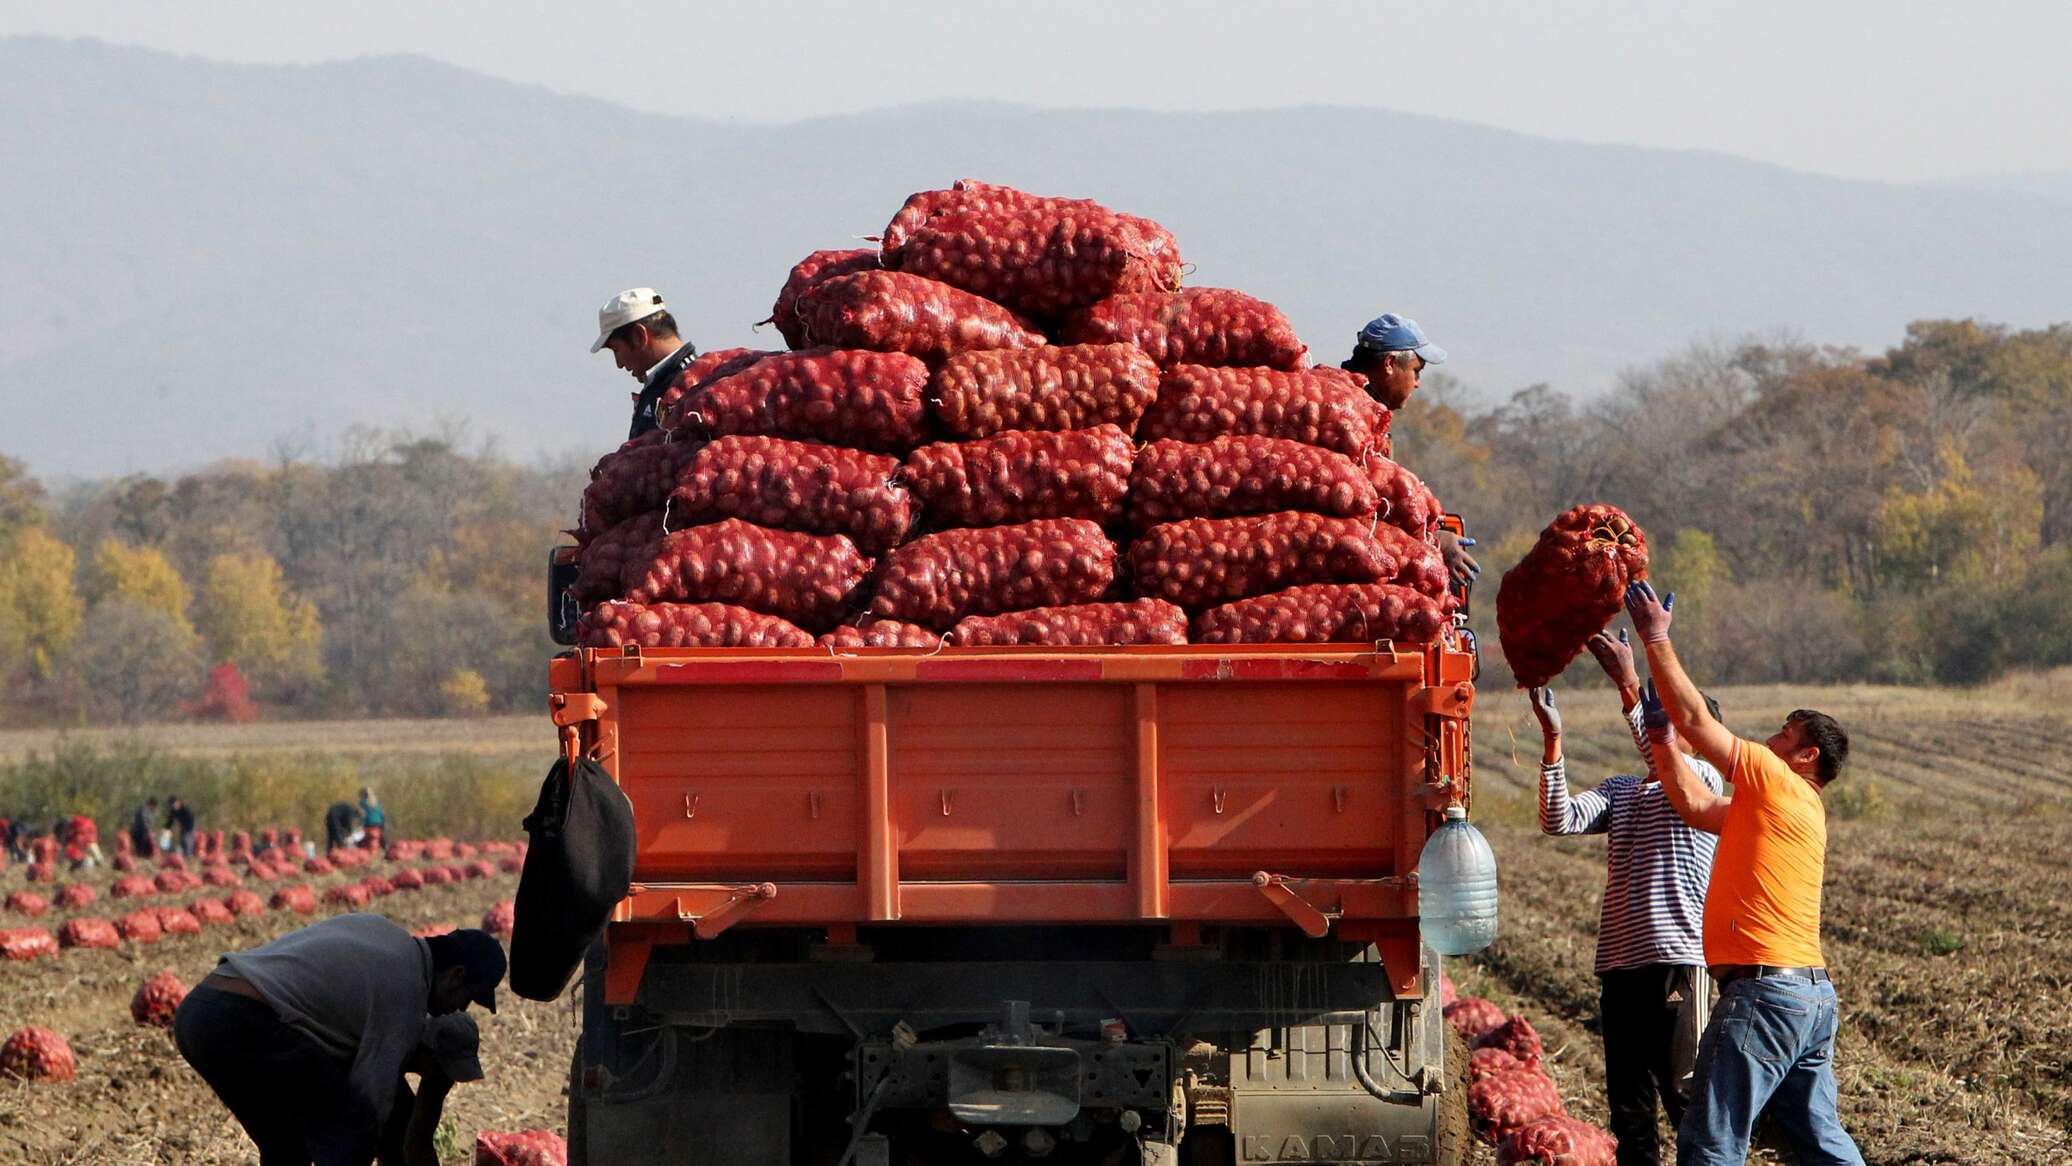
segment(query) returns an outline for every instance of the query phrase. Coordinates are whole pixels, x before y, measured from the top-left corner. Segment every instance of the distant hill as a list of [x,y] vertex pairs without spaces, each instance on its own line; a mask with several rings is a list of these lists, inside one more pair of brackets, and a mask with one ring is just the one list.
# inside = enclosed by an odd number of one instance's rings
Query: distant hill
[[454,418],[515,454],[603,449],[622,433],[630,381],[586,350],[596,305],[621,286],[654,283],[704,346],[776,340],[750,331],[795,258],[876,231],[908,192],[967,175],[1101,200],[1160,219],[1177,234],[1199,284],[1237,286],[1282,304],[1320,355],[1336,358],[1364,318],[1391,308],[1420,318],[1468,383],[1505,391],[1540,379],[1583,390],[1691,339],[1788,326],[1813,340],[1883,346],[1913,317],[1967,314],[2030,325],[2072,314],[2072,215],[2029,193],[1838,180],[1717,155],[1555,142],[1434,118],[1330,107],[1228,114],[1034,110],[981,103],[910,107],[768,127],[651,116],[412,58],[375,58],[311,67],[237,66],[79,41],[0,39],[0,301],[0,448],[45,473],[97,474],[192,465],[226,454],[264,455],[284,437],[323,444],[351,425],[427,427]]

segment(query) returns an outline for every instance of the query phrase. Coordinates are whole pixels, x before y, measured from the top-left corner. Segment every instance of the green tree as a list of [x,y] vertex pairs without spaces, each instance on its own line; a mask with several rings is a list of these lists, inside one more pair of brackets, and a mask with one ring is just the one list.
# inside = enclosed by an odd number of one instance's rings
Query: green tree
[[0,540],[0,680],[25,676],[39,680],[49,677],[54,660],[70,643],[82,620],[83,605],[72,584],[77,556],[70,547],[41,528],[31,526]]
[[163,717],[173,712],[181,699],[197,692],[202,672],[195,635],[185,622],[164,610],[117,594],[92,606],[84,628],[73,639],[57,670],[62,688],[73,704],[95,720],[133,723]]
[[2033,473],[2020,466],[2005,469],[1991,479],[1981,481],[1954,443],[1946,443],[1939,454],[1940,475],[1921,490],[1889,489],[1878,510],[1874,531],[1882,574],[1903,587],[1916,588],[1943,583],[1973,584],[2002,582],[2023,571],[2037,545],[2042,518],[2042,485]]
[[313,682],[321,675],[322,630],[316,605],[287,591],[279,564],[269,556],[255,552],[216,555],[207,562],[194,607],[196,624],[211,663],[231,662],[264,685],[278,688]]
[[1681,528],[1651,555],[1650,574],[1659,589],[1673,590],[1676,595],[1675,620],[1679,640],[1690,648],[1692,661],[1710,660],[1717,642],[1711,620],[1714,597],[1722,586],[1732,582],[1732,573],[1712,534],[1697,528]]

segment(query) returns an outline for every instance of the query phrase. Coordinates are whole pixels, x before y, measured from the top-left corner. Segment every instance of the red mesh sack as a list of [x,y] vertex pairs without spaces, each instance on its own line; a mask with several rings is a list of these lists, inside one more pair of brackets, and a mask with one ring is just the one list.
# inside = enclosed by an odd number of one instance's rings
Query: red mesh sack
[[235,917],[224,903],[213,899],[199,899],[188,910],[203,926],[219,925],[231,922]]
[[1439,996],[1442,1007],[1452,1004],[1458,997],[1457,987],[1448,974],[1441,973],[1439,986],[1440,990]]
[[917,359],[899,352],[867,351],[852,348],[822,348],[770,356],[735,374],[711,380],[684,397],[681,407],[685,425],[709,436],[754,435],[783,437],[893,453],[914,446],[923,434],[928,368]]
[[296,914],[307,915],[314,914],[317,907],[316,895],[309,886],[300,884],[277,890],[270,898],[267,905],[274,911],[288,911]]
[[112,949],[119,946],[119,936],[113,923],[105,918],[93,917],[76,917],[61,923],[58,935],[60,946],[66,948],[101,948]]
[[515,901],[503,901],[492,906],[482,917],[480,929],[493,936],[506,937],[511,935],[515,926]]
[[1131,344],[1099,344],[967,352],[948,358],[934,373],[930,386],[937,422],[947,432],[963,438],[983,437],[1009,430],[1072,430],[1113,423],[1132,433],[1145,410],[1157,396],[1160,377],[1158,366]]
[[1530,1022],[1521,1016],[1512,1016],[1503,1023],[1485,1031],[1472,1040],[1472,1047],[1476,1049],[1501,1049],[1508,1053],[1525,1067],[1538,1067],[1543,1051],[1542,1041]]
[[786,619],[806,628],[830,629],[841,618],[853,594],[868,576],[872,564],[847,537],[774,530],[733,519],[668,533],[629,562],[623,582],[625,598],[632,602],[729,603]]
[[45,928],[37,927],[0,929],[0,958],[9,961],[25,961],[56,956],[59,952],[59,945],[55,936]]
[[931,650],[941,645],[942,633],[917,624],[863,615],[818,637],[816,643],[821,646],[835,648],[923,648]]
[[1368,451],[1361,459],[1364,470],[1377,493],[1380,520],[1419,538],[1431,535],[1444,511],[1435,496],[1415,474],[1378,452]]
[[582,498],[580,538],[593,539],[632,516],[659,509],[675,484],[680,470],[696,451],[697,442],[670,440],[670,435],[657,429],[628,442],[596,462]]
[[1141,599],[1129,602],[1096,603],[1040,608],[998,615],[966,617],[954,626],[948,636],[955,644],[971,646],[1012,645],[1083,646],[1146,644],[1186,644],[1188,629],[1186,613],[1177,606],[1157,599]]
[[29,890],[18,890],[8,893],[4,904],[7,911],[27,917],[37,917],[47,914],[50,908],[50,902],[45,896]]
[[155,911],[144,909],[122,916],[115,921],[115,928],[122,938],[141,944],[156,943],[163,935],[163,928]]
[[771,316],[761,323],[774,323],[790,348],[795,350],[806,346],[798,311],[798,300],[807,289],[824,280],[859,271],[872,270],[880,267],[880,251],[875,248],[816,250],[792,267],[773,304]]
[[1471,1043],[1484,1032],[1503,1024],[1508,1019],[1502,1009],[1487,999],[1470,996],[1462,996],[1443,1008],[1443,1015],[1461,1037]]
[[109,894],[111,898],[119,899],[148,897],[157,893],[158,888],[154,878],[141,875],[126,875],[115,880],[110,887]]
[[449,870],[443,866],[426,866],[420,872],[425,886],[442,886],[451,884],[454,880]]
[[580,551],[577,576],[567,592],[578,603],[587,606],[615,597],[621,592],[623,578],[631,560],[663,536],[664,514],[658,509],[631,518],[612,527],[589,542]]
[[1274,305],[1228,288],[1190,288],[1172,292],[1140,292],[1119,294],[1092,305],[1066,322],[1058,338],[1067,343],[1132,343],[1144,351],[1162,366],[1186,364],[1245,367],[1260,366],[1284,370],[1303,369],[1308,353],[1287,318]]
[[1272,514],[1222,519],[1190,519],[1154,526],[1130,546],[1129,555],[1136,591],[1142,596],[1164,599],[1196,610],[1304,584],[1382,582],[1394,577],[1401,564],[1374,535],[1372,522],[1286,511]]
[[187,985],[171,971],[161,971],[140,985],[133,995],[130,1005],[131,1014],[136,1024],[171,1029],[175,1013],[187,994]]
[[513,1133],[479,1132],[475,1142],[474,1166],[567,1166],[567,1143],[561,1136],[543,1129],[530,1129]]
[[1250,643],[1335,642],[1372,643],[1378,641],[1423,642],[1435,639],[1446,620],[1437,602],[1402,586],[1384,583],[1306,585],[1210,608],[1196,616],[1191,631],[1196,643]]
[[943,281],[1036,318],[1054,319],[1118,293],[1170,290],[1178,286],[1177,251],[1161,255],[1137,228],[1138,218],[1122,216],[1089,200],[1034,199],[1018,204],[942,206],[904,231],[898,247],[885,249],[883,266]]
[[1528,1121],[1514,1129],[1497,1147],[1497,1166],[1616,1166],[1617,1139],[1606,1130],[1561,1114],[1549,1114]]
[[1443,610],[1451,611],[1456,604],[1448,588],[1450,580],[1443,556],[1435,545],[1385,523],[1376,523],[1372,528],[1375,537],[1399,562],[1398,572],[1390,581],[1417,591],[1438,602]]
[[56,906],[65,909],[77,909],[91,904],[97,900],[98,894],[94,887],[84,884],[72,884],[61,889],[55,899]]
[[603,604],[586,613],[579,624],[579,643],[586,647],[616,648],[631,644],[654,648],[683,647],[804,647],[814,645],[814,636],[784,619],[723,603],[676,604],[666,603],[648,605],[616,601]]
[[1500,1072],[1529,1068],[1502,1048],[1492,1047],[1474,1049],[1469,1058],[1468,1075],[1471,1083]]
[[1647,578],[1648,550],[1644,533],[1617,507],[1600,504],[1575,506],[1547,526],[1527,556],[1503,576],[1497,598],[1497,625],[1504,654],[1520,687],[1544,686],[1581,652],[1590,636],[1606,627],[1621,609],[1628,583]]
[[153,910],[164,935],[184,934],[200,934],[201,924],[196,915],[184,908],[172,906],[162,906]]
[[366,887],[358,884],[344,884],[327,888],[322,897],[323,903],[355,908],[365,907],[371,902],[372,894]]
[[1082,519],[1046,519],[1016,525],[946,531],[920,538],[891,552],[884,560],[870,614],[944,630],[966,616],[1099,601],[1115,581],[1115,549],[1098,524]]
[[820,281],[799,297],[797,312],[804,340],[811,344],[905,354],[936,361],[969,350],[1040,347],[1046,343],[1044,335],[1006,307],[938,281],[903,272],[861,271]]
[[659,427],[666,431],[679,429],[683,424],[681,401],[685,396],[708,381],[716,380],[744,370],[767,356],[776,355],[774,351],[743,348],[727,348],[703,354],[685,366],[658,399],[656,414]]
[[1169,440],[1154,441],[1137,453],[1130,481],[1129,501],[1131,520],[1139,529],[1191,517],[1219,518],[1297,510],[1347,518],[1375,511],[1376,495],[1366,476],[1352,459],[1326,449],[1287,439],[1255,436],[1223,436],[1201,444]]
[[[1091,200],[1037,196],[1012,187],[959,178],[949,189],[926,191],[912,195],[890,221],[881,238],[882,248],[887,254],[903,250],[913,231],[937,217],[964,214],[989,214],[1031,209],[1061,211],[1090,207],[1106,211]],[[1149,218],[1108,211],[1134,229],[1143,243],[1163,287],[1176,287],[1182,275],[1182,264],[1176,239],[1163,227]]]
[[1189,364],[1166,370],[1158,395],[1139,423],[1137,438],[1147,442],[1166,438],[1202,443],[1227,434],[1283,438],[1323,447],[1357,459],[1373,445],[1387,411],[1366,395],[1359,377],[1333,368],[1284,371],[1258,367],[1220,368]]
[[1551,1080],[1536,1069],[1521,1069],[1493,1074],[1469,1085],[1468,1104],[1471,1130],[1485,1143],[1495,1145],[1528,1122],[1547,1115],[1565,1115],[1563,1104]]
[[68,1082],[76,1079],[77,1063],[73,1051],[63,1036],[49,1028],[31,1025],[17,1030],[0,1043],[0,1080],[15,1079],[26,1081]]
[[1105,523],[1119,518],[1129,486],[1135,447],[1125,432],[1112,424],[1091,429],[1055,432],[1010,431],[976,441],[935,443],[914,449],[904,463],[904,477],[934,527],[993,526],[1047,518],[1083,518]]
[[391,884],[396,891],[412,891],[422,889],[426,884],[424,877],[418,871],[411,869],[404,869],[390,877]]
[[735,517],[767,527],[821,534],[844,534],[869,554],[888,550],[903,538],[913,519],[912,498],[893,478],[902,463],[891,455],[772,437],[730,436],[708,443],[685,465],[667,502],[666,521],[675,528]]

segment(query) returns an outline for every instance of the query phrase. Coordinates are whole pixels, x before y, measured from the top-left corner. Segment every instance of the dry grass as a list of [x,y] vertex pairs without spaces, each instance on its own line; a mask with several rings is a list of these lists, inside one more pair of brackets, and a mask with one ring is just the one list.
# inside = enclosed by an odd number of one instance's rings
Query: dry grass
[[176,757],[220,758],[241,754],[318,752],[350,757],[393,754],[472,754],[497,757],[516,755],[539,756],[555,747],[554,729],[543,713],[537,714],[461,719],[399,719],[267,722],[244,725],[173,723],[125,727],[57,729],[21,729],[0,731],[0,765],[38,753],[47,754],[67,743],[105,749],[133,745]]

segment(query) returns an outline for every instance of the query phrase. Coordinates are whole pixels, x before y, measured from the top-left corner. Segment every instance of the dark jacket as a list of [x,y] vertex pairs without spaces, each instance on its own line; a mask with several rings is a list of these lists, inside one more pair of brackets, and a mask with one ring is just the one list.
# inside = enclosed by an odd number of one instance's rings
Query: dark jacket
[[658,415],[661,398],[685,366],[698,355],[694,345],[686,340],[680,348],[651,369],[636,400],[628,440],[636,438],[659,427]]

